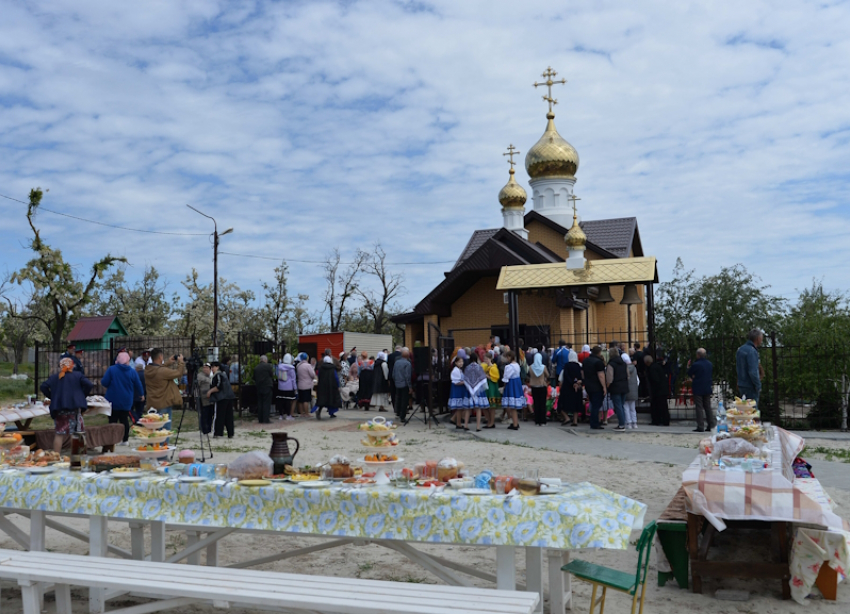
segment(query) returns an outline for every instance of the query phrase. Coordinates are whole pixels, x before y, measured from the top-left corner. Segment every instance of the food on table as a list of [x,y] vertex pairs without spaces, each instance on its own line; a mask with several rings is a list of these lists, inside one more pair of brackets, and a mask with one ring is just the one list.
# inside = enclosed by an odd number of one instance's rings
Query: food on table
[[168,416],[157,413],[155,410],[151,410],[149,413],[145,414],[139,419],[139,423],[143,425],[155,425],[155,424],[168,422],[169,419]]
[[436,487],[444,487],[447,483],[437,480],[421,480],[417,482],[417,486],[425,488]]
[[273,475],[274,463],[270,457],[266,453],[259,451],[253,451],[240,456],[229,465],[228,470],[228,477],[243,480],[249,480],[263,478]]
[[458,461],[453,458],[446,457],[439,461],[437,465],[437,477],[440,482],[449,482],[447,481],[458,477]]
[[767,434],[764,428],[759,425],[746,425],[730,431],[731,438],[741,438],[751,442],[767,442]]
[[386,421],[382,416],[378,416],[369,421],[358,425],[358,429],[366,432],[367,437],[360,442],[365,446],[370,447],[391,447],[399,444],[396,435],[391,431],[397,427],[391,423]]
[[364,461],[369,462],[393,462],[398,461],[398,456],[393,454],[394,455],[389,455],[376,453],[364,456]]
[[453,489],[473,488],[475,484],[474,478],[454,478],[447,481]]
[[179,462],[187,464],[191,464],[195,462],[195,453],[191,450],[181,450],[178,454],[178,458]]
[[374,432],[386,432],[397,427],[397,425],[387,422],[385,418],[378,416],[369,421],[358,425],[358,429]]
[[12,432],[8,433],[3,433],[0,437],[0,447],[6,448],[8,449],[16,447],[22,440],[22,436],[16,432]]
[[167,444],[163,443],[158,443],[154,444],[141,445],[136,448],[139,451],[147,452],[156,451],[167,451],[169,448]]
[[137,426],[133,426],[131,429],[131,435],[138,438],[151,438],[167,437],[172,435],[173,431],[166,429],[153,430],[145,428],[141,428]]
[[37,467],[50,465],[61,462],[67,462],[71,459],[67,456],[62,456],[51,450],[37,450],[27,454],[19,454],[28,448],[20,447],[20,451],[16,454],[12,454],[17,448],[10,451],[10,455],[7,459],[10,465],[20,467]]
[[354,472],[349,460],[343,455],[335,455],[329,461],[332,471],[332,478],[351,478],[354,476]]
[[137,455],[117,454],[108,453],[99,455],[91,459],[90,464],[97,472],[108,471],[121,467],[131,467],[138,468],[140,465],[140,459]]
[[370,433],[368,438],[361,440],[361,444],[367,447],[390,447],[397,446],[399,442],[395,434],[390,432],[387,437],[375,437]]
[[345,484],[359,484],[363,485],[368,484],[374,484],[376,480],[362,477],[350,477],[342,481]]

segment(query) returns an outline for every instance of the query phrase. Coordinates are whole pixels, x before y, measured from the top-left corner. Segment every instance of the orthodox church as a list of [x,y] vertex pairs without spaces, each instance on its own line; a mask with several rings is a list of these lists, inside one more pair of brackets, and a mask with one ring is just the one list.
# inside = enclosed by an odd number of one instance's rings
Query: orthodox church
[[[510,168],[508,181],[498,194],[503,223],[501,227],[474,231],[455,264],[442,281],[417,304],[412,312],[398,315],[392,321],[405,325],[405,345],[412,348],[417,340],[425,345],[433,343],[435,334],[453,337],[457,345],[473,346],[487,341],[491,334],[509,340],[509,294],[496,288],[503,267],[560,263],[570,269],[580,269],[593,261],[644,257],[637,221],[635,217],[583,220],[578,217],[574,192],[579,166],[579,153],[557,132],[551,86],[564,80],[553,81],[556,72],[549,68],[543,75],[547,80],[533,85],[548,87],[549,95],[542,98],[549,102],[546,127],[540,139],[526,152],[525,165],[532,194],[532,207],[526,212],[527,192],[515,179],[513,156],[518,154],[512,144],[508,149]],[[602,343],[613,339],[646,343],[645,289],[639,285],[624,286],[612,284],[578,288],[565,287],[522,291],[517,297],[518,335],[525,345],[556,345],[561,338],[576,345]]]

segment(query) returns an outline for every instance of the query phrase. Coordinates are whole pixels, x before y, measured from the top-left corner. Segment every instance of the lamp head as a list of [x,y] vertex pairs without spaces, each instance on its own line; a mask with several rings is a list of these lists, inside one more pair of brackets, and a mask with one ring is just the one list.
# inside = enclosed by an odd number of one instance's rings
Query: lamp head
[[233,232],[233,228],[230,228],[224,231],[225,232],[220,233],[220,236],[223,236]]

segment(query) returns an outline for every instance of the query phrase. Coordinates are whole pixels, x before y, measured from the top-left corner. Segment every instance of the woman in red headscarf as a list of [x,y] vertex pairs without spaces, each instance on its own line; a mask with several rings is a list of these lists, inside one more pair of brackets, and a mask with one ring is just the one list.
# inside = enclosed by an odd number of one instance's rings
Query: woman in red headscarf
[[61,359],[59,372],[52,375],[41,385],[40,389],[45,397],[49,399],[48,405],[55,424],[54,449],[57,453],[61,453],[64,437],[74,432],[84,431],[82,413],[87,407],[86,397],[94,385],[79,371],[74,371],[75,363],[70,357]]

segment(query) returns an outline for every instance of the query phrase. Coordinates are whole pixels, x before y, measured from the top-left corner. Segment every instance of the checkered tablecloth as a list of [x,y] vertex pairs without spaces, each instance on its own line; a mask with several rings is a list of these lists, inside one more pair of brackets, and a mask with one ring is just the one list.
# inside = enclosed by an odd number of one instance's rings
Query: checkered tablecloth
[[832,511],[831,506],[821,504],[821,498],[828,498],[818,484],[816,488],[812,483],[798,485],[785,469],[790,467],[789,455],[798,453],[804,442],[799,437],[777,428],[772,446],[775,452],[773,468],[757,473],[750,473],[734,470],[702,469],[698,457],[683,473],[683,485],[688,496],[689,509],[702,515],[719,530],[724,530],[726,526],[723,520],[747,520],[782,521],[811,524],[831,529],[850,530],[850,525]]

